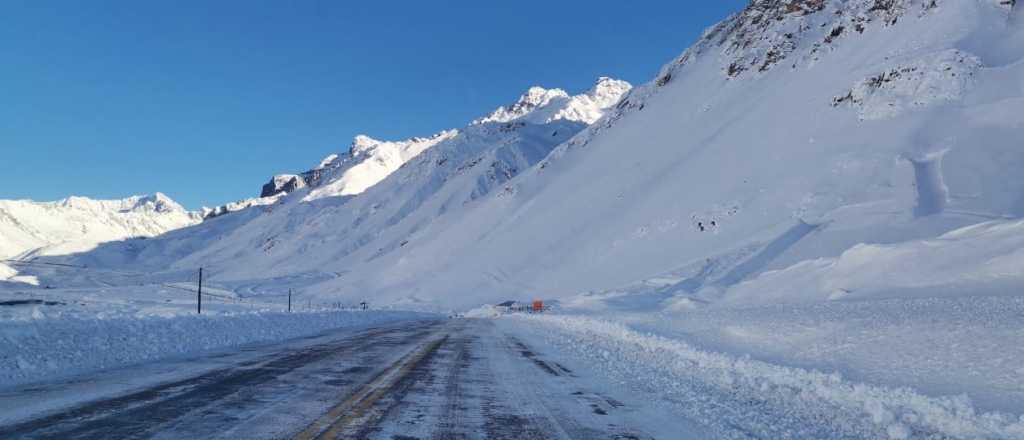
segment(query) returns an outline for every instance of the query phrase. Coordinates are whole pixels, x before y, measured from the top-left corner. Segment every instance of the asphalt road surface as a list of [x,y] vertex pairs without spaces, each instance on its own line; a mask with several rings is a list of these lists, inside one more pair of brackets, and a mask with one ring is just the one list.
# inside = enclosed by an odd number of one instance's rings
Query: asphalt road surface
[[652,439],[652,432],[674,432],[661,421],[654,428],[642,403],[623,403],[600,385],[600,381],[560,363],[554,353],[540,353],[531,343],[504,332],[490,320],[458,319],[399,323],[358,330],[347,330],[270,345],[250,346],[240,350],[114,370],[52,384],[31,386],[0,392],[0,413],[5,407],[25,414],[6,424],[0,418],[0,438],[103,438],[362,439]]

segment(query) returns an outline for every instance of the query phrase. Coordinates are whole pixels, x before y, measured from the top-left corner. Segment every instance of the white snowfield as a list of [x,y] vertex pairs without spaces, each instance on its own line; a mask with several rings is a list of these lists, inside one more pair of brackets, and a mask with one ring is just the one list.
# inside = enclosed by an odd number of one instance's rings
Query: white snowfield
[[83,253],[47,256],[45,262],[88,266],[92,272],[60,267],[19,267],[5,277],[31,277],[56,288],[49,293],[16,281],[0,282],[0,295],[45,296],[132,298],[126,308],[156,307],[144,298],[147,286],[189,281],[197,268],[204,267],[213,287],[246,299],[277,298],[288,289],[319,302],[360,302],[423,310],[463,310],[507,300],[553,299],[564,316],[508,323],[545,333],[577,357],[606,362],[608,374],[676,404],[690,417],[721,429],[722,437],[803,438],[1024,438],[1024,270],[1024,22],[1020,4],[998,0],[754,0],[741,12],[708,29],[700,40],[640,88],[605,78],[581,95],[540,88],[460,129],[397,143],[358,138],[351,154],[331,156],[302,176],[304,185],[266,205],[247,208],[150,239],[109,242]]

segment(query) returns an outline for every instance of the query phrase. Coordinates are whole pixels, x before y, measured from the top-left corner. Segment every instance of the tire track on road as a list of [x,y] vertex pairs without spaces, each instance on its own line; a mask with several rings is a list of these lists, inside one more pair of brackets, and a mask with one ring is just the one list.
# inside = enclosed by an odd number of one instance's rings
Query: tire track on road
[[[230,367],[210,371],[200,375],[159,385],[122,396],[84,404],[58,413],[6,427],[0,427],[0,438],[144,438],[174,427],[170,424],[179,422],[187,428],[194,428],[188,420],[198,419],[208,425],[216,421],[204,420],[204,409],[246,390],[255,390],[300,368],[333,358],[357,354],[377,346],[390,335],[410,333],[409,327],[390,327],[381,329],[375,329],[329,342],[266,356]],[[406,338],[415,338],[437,325],[437,322],[419,322]],[[237,424],[244,419],[218,421]],[[228,427],[218,426],[219,431]]]

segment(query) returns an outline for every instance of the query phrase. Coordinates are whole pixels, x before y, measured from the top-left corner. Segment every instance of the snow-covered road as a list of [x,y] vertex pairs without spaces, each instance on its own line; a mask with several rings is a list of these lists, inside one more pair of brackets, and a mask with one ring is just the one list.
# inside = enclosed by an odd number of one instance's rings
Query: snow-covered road
[[523,439],[605,438],[609,439],[708,438],[708,434],[678,415],[663,410],[587,371],[586,367],[563,362],[552,347],[522,337],[492,320],[459,319],[410,321],[354,330],[350,329],[275,344],[250,346],[238,350],[109,370],[50,384],[37,384],[0,392],[0,438],[309,438],[436,439],[465,438]]

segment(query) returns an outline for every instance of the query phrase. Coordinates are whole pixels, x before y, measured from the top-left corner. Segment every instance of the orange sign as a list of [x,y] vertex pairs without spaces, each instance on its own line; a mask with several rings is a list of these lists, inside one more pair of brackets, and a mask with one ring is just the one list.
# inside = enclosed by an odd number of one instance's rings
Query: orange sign
[[534,312],[539,312],[543,311],[543,301],[539,300],[535,300],[532,307]]

